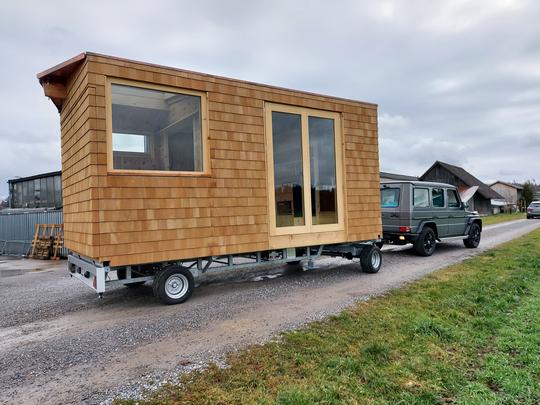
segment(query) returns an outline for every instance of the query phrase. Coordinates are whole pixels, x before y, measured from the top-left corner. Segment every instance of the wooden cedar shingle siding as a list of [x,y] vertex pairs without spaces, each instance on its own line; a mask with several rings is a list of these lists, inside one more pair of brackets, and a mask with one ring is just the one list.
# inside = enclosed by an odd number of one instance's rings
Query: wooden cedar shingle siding
[[[376,239],[381,233],[377,124],[377,108],[372,104],[312,94],[88,53],[67,81],[67,96],[61,107],[62,157],[65,223],[65,244],[71,250],[114,266],[246,252],[291,246]],[[344,182],[345,231],[273,237],[269,234],[264,107],[267,102],[341,113],[342,150]],[[185,176],[156,173],[123,174],[108,171],[107,116],[107,77],[206,92],[208,106],[209,174]]]

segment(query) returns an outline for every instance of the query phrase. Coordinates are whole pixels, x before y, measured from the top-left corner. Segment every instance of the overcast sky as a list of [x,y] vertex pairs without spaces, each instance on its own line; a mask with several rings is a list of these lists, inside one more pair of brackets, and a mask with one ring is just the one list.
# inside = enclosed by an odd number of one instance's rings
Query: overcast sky
[[208,73],[373,102],[379,105],[380,170],[420,176],[436,159],[460,165],[484,181],[540,179],[540,2],[536,1],[327,1],[125,1],[3,1],[0,7],[0,196],[7,195],[6,179],[60,169],[59,118],[54,105],[44,97],[35,74],[84,51],[91,51]]

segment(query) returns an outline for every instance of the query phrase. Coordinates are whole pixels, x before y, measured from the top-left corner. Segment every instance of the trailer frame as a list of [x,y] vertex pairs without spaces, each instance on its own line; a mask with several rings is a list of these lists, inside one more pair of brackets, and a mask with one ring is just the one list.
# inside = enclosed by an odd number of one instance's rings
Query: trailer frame
[[[94,290],[101,299],[108,288],[120,285],[133,286],[143,284],[148,281],[159,282],[159,276],[164,269],[175,267],[189,270],[194,280],[207,273],[212,274],[232,270],[307,261],[309,269],[313,267],[313,261],[318,259],[322,256],[335,257],[341,257],[349,259],[360,258],[363,270],[369,273],[377,273],[383,261],[379,249],[376,245],[381,239],[367,241],[287,248],[247,253],[213,256],[145,264],[113,267],[106,263],[102,263],[72,252],[68,253],[68,268],[70,275]],[[374,249],[378,252],[374,260],[367,258]]]

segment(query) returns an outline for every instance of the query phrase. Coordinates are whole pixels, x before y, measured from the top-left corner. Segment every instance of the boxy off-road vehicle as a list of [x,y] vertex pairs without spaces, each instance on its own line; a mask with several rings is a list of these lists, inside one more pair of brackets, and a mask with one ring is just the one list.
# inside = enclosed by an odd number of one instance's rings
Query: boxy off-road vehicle
[[436,242],[444,239],[455,238],[463,239],[464,245],[468,248],[477,248],[480,242],[482,229],[482,222],[477,212],[467,211],[468,205],[462,202],[456,187],[448,184],[431,182],[411,181],[393,181],[381,183],[381,201],[383,232],[384,242],[400,245],[412,243],[417,254],[424,256],[430,256],[436,248]]

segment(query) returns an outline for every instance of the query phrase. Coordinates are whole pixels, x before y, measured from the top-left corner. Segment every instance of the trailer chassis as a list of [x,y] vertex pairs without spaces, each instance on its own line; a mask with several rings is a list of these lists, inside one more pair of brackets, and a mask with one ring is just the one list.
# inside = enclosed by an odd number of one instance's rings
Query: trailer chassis
[[[68,256],[68,268],[71,276],[79,280],[89,287],[96,291],[101,299],[108,288],[120,285],[131,286],[141,285],[148,281],[153,281],[155,294],[163,304],[171,304],[183,302],[190,296],[195,284],[195,280],[203,274],[211,274],[231,270],[289,263],[295,264],[301,261],[307,261],[309,268],[313,267],[313,261],[323,256],[336,257],[343,257],[349,259],[359,258],[363,271],[375,274],[381,268],[382,258],[379,248],[375,245],[381,240],[373,240],[360,242],[278,249],[269,251],[261,251],[249,253],[202,257],[192,259],[126,266],[111,266],[107,263],[101,263],[72,252]],[[177,296],[180,292],[188,295],[179,299],[170,299]]]

